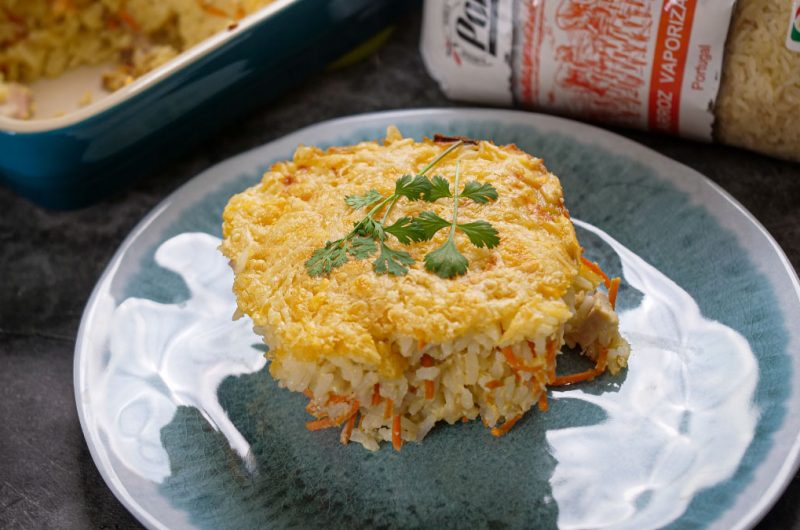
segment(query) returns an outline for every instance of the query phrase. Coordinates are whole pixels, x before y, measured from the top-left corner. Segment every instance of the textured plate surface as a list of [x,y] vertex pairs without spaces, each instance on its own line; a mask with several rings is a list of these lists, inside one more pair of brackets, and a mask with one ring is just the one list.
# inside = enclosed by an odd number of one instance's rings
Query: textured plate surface
[[[796,275],[775,242],[742,207],[700,174],[628,140],[599,129],[562,119],[509,110],[421,110],[355,116],[310,127],[212,167],[167,198],[128,237],[100,280],[85,311],[76,347],[75,382],[77,404],[86,440],[104,479],[127,508],[149,528],[240,528],[320,525],[609,528],[686,527],[743,528],[752,526],[778,496],[798,464],[800,361],[800,291]],[[495,440],[479,422],[436,427],[422,445],[407,444],[399,454],[386,447],[373,454],[356,445],[339,446],[337,431],[306,432],[303,397],[281,389],[268,376],[260,347],[246,320],[232,322],[231,273],[217,251],[221,214],[228,197],[254,183],[271,162],[290,157],[297,143],[325,146],[382,138],[389,123],[415,139],[438,132],[512,143],[541,158],[560,178],[586,254],[623,279],[619,300],[623,331],[634,347],[629,370],[619,378],[604,377],[570,391],[552,392],[550,412],[529,414],[506,437]]]

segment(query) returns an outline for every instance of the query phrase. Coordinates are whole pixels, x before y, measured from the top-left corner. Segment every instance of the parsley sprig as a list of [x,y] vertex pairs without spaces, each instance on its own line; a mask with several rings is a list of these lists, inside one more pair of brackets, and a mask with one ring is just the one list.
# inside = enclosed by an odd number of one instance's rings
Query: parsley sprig
[[[321,276],[329,273],[335,268],[346,264],[349,256],[356,259],[366,259],[380,249],[379,258],[373,262],[374,272],[401,275],[408,273],[407,266],[414,263],[414,259],[405,251],[391,249],[386,243],[386,235],[390,234],[403,244],[408,244],[421,240],[421,234],[408,217],[402,217],[390,226],[384,226],[389,214],[399,199],[403,197],[413,201],[420,200],[430,188],[431,184],[425,174],[449,154],[464,142],[459,141],[455,143],[438,156],[416,175],[403,175],[396,181],[394,193],[386,197],[376,190],[372,189],[362,195],[346,196],[345,203],[356,210],[371,207],[365,217],[354,224],[354,228],[342,238],[334,241],[327,241],[324,247],[317,249],[305,263],[306,268],[310,276]],[[379,222],[375,216],[386,204],[390,204]]]
[[[344,202],[354,209],[369,208],[366,215],[354,224],[354,229],[340,239],[326,242],[324,247],[317,249],[304,264],[310,276],[328,275],[334,268],[344,265],[350,258],[365,259],[378,252],[378,257],[373,263],[373,270],[379,274],[404,275],[415,261],[408,252],[390,247],[387,243],[388,236],[393,236],[400,244],[407,245],[432,239],[439,230],[450,227],[450,235],[443,246],[425,256],[425,268],[443,278],[451,278],[466,272],[468,265],[467,259],[457,250],[454,239],[456,231],[464,232],[473,244],[479,247],[493,248],[500,242],[497,232],[488,222],[480,221],[459,224],[457,220],[459,199],[466,198],[482,204],[498,199],[497,192],[493,186],[472,181],[467,183],[461,193],[457,193],[460,173],[460,162],[456,165],[455,194],[450,191],[449,181],[439,175],[430,179],[424,175],[464,142],[458,141],[439,155],[416,175],[404,175],[396,180],[394,193],[385,197],[376,190],[372,189],[362,195],[346,196]],[[386,224],[389,214],[402,197],[412,201],[424,200],[430,203],[442,198],[454,198],[453,222],[447,221],[429,210],[415,218],[404,216],[399,218],[391,225]],[[385,210],[380,220],[374,218],[384,206]]]
[[468,268],[468,260],[458,249],[455,242],[456,231],[461,231],[466,235],[472,244],[479,248],[493,248],[499,244],[500,240],[497,230],[489,223],[485,221],[477,221],[466,223],[458,223],[458,213],[459,199],[466,198],[482,204],[496,200],[498,196],[496,189],[489,184],[480,184],[473,181],[467,183],[462,191],[458,193],[460,173],[460,160],[456,165],[454,188],[454,193],[450,193],[449,184],[445,181],[446,187],[440,184],[436,186],[441,197],[453,197],[453,219],[449,222],[431,211],[425,211],[412,222],[424,235],[426,241],[432,239],[437,232],[449,226],[449,236],[443,245],[426,255],[424,259],[426,270],[446,279],[465,274]]

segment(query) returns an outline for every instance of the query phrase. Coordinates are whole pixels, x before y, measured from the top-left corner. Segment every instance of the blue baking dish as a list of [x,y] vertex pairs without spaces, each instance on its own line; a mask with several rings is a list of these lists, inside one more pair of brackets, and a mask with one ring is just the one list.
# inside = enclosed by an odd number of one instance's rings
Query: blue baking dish
[[61,117],[27,121],[0,118],[0,182],[40,205],[55,208],[74,208],[86,205],[124,186],[136,176],[184,151],[233,120],[281,93],[387,27],[399,16],[419,4],[412,0],[279,0],[238,22],[238,26],[213,36],[127,86],[88,106]]

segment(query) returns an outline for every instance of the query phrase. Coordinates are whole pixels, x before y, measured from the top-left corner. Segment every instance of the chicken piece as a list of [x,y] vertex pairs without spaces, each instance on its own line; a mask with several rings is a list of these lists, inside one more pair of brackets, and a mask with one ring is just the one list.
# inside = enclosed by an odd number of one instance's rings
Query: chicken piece
[[570,328],[565,335],[566,343],[572,347],[578,344],[584,348],[594,345],[608,348],[618,326],[618,317],[611,306],[606,294],[601,292],[581,292],[576,300],[577,314],[568,324]]

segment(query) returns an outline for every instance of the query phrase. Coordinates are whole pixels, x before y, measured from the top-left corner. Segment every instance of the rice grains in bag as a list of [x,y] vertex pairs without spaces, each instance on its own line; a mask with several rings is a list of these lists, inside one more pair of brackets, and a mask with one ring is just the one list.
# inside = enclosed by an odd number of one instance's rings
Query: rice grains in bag
[[421,48],[427,68],[450,98],[547,110],[584,119],[664,132],[702,140],[716,140],[788,159],[800,160],[800,37],[800,0],[574,0],[426,0]]

